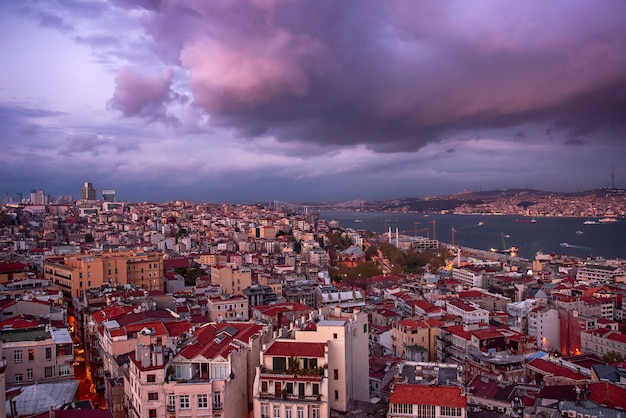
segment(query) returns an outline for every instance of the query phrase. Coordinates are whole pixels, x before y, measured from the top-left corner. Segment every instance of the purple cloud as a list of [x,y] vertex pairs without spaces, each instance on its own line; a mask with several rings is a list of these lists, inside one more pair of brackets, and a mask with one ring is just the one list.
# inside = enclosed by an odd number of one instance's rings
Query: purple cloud
[[[297,140],[340,145],[363,143],[378,151],[414,150],[466,130],[516,127],[531,122],[574,124],[581,114],[598,127],[623,130],[624,124],[614,119],[623,100],[626,80],[626,44],[620,40],[626,38],[626,6],[619,2],[588,3],[482,3],[478,6],[460,2],[423,3],[363,1],[358,7],[326,1],[162,1],[160,8],[145,19],[145,26],[166,61],[177,57],[179,64],[190,71],[190,86],[195,104],[210,114],[212,125],[233,128],[243,136],[275,135],[281,141]],[[612,87],[611,95],[602,93]]]
[[173,74],[170,69],[165,69],[159,73],[155,74],[143,74],[129,67],[122,67],[118,72],[116,79],[116,86],[114,94],[109,103],[110,108],[121,111],[125,117],[142,117],[151,121],[160,120],[171,120],[171,116],[166,115],[166,105],[179,97],[171,90],[171,86]]

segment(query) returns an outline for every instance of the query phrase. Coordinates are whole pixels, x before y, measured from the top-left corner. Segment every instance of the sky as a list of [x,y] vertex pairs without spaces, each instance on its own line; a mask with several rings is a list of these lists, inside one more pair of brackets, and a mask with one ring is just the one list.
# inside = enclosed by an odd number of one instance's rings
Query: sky
[[616,187],[626,187],[626,4],[623,0],[500,1],[392,0],[23,0],[0,3],[0,193],[2,197],[43,189],[50,195],[79,195],[83,183],[90,180],[98,190],[115,189],[118,199],[133,201],[255,202],[274,200],[289,202],[369,200],[440,195],[472,190],[530,188],[553,191],[576,191],[610,186],[613,166]]

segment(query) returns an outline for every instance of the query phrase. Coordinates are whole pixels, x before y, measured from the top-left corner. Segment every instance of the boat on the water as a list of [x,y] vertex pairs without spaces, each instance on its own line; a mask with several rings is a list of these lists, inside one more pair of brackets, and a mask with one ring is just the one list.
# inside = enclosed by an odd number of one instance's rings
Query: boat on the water
[[519,223],[535,223],[537,222],[535,218],[534,217],[530,219],[526,218],[520,218],[516,219],[516,222]]
[[490,251],[495,253],[504,254],[509,254],[514,255],[518,253],[520,248],[513,246],[512,247],[505,249],[490,248]]
[[356,223],[360,223],[363,221],[360,219],[355,219],[354,222]]
[[582,223],[585,225],[593,225],[598,223],[594,220],[587,220]]
[[562,247],[570,247],[570,244],[566,242],[561,242],[560,245]]
[[603,218],[598,221],[599,222],[604,223],[617,222],[617,219],[615,218],[606,217],[608,218]]
[[583,232],[584,231],[578,230],[574,233],[577,235],[582,235],[585,233]]

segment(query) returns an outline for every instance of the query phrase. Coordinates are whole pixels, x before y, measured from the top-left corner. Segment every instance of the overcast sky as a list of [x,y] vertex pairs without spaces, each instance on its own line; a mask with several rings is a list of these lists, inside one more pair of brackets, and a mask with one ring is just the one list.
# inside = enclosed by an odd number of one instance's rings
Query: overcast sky
[[92,181],[97,189],[112,188],[122,200],[234,202],[377,199],[445,194],[463,191],[527,187],[556,191],[572,191],[611,186],[611,165],[615,166],[616,186],[626,187],[626,3],[622,0],[503,1],[219,0],[29,0],[0,2],[0,193],[4,196],[42,187],[49,194],[79,196],[83,181]]

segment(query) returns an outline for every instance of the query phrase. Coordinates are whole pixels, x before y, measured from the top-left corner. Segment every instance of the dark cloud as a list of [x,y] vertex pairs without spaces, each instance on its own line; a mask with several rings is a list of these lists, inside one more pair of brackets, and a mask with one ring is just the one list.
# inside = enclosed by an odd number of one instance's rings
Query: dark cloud
[[606,92],[607,87],[626,81],[626,34],[626,4],[615,2],[570,7],[563,3],[482,3],[476,7],[460,2],[442,2],[417,5],[410,1],[377,2],[363,0],[356,9],[352,4],[320,0],[304,1],[237,0],[231,1],[163,1],[145,21],[146,31],[152,36],[165,61],[179,62],[190,71],[194,103],[208,113],[214,126],[233,128],[242,136],[275,135],[281,142],[294,140],[343,145],[362,143],[379,152],[411,151],[469,129],[511,128],[532,122],[552,123],[558,119],[571,121],[582,113],[593,125],[603,126],[624,100],[623,90]]

